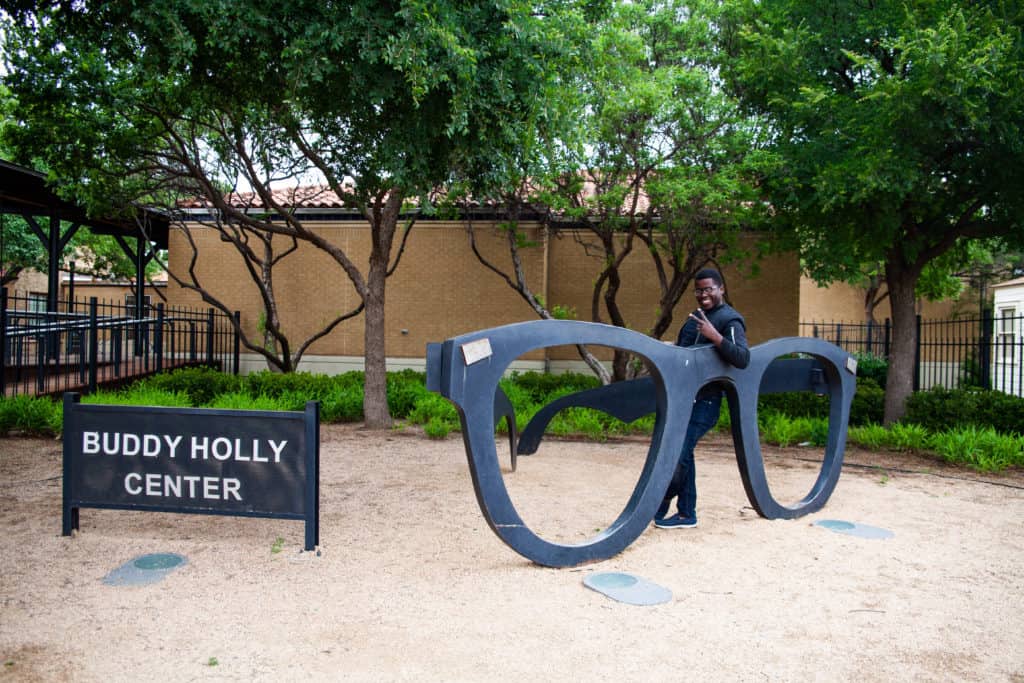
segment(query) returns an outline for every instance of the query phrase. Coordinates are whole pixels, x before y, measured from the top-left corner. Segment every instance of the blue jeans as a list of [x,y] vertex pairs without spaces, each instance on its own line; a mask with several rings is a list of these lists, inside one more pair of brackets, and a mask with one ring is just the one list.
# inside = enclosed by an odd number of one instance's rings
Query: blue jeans
[[722,397],[718,395],[708,399],[695,400],[685,439],[674,474],[659,510],[659,518],[667,514],[672,497],[678,497],[677,506],[680,517],[695,517],[696,497],[694,450],[697,443],[718,422]]

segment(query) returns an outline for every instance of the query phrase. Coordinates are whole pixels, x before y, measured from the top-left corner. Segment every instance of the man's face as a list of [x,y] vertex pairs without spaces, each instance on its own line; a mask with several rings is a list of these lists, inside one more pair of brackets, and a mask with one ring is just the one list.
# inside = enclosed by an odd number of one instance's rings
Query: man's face
[[717,285],[713,279],[709,278],[696,280],[695,287],[695,294],[698,305],[705,311],[709,311],[722,303],[724,295],[724,287]]

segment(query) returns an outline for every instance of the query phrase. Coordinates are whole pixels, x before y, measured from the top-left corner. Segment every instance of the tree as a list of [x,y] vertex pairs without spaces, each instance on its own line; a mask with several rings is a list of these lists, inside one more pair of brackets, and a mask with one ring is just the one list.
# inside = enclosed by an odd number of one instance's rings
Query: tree
[[[674,310],[696,272],[710,261],[742,258],[737,239],[742,229],[755,225],[762,206],[756,180],[768,160],[761,150],[760,129],[720,88],[709,59],[711,44],[707,22],[683,3],[650,1],[614,4],[607,15],[595,15],[585,60],[561,100],[572,126],[556,130],[557,142],[533,146],[535,157],[518,156],[507,165],[514,170],[497,202],[514,207],[526,204],[545,217],[549,235],[568,225],[575,240],[601,264],[594,286],[588,318],[625,327],[639,324],[624,318],[617,295],[626,286],[623,263],[634,254],[648,257],[660,292],[652,320],[639,323],[649,335],[659,338],[671,327]],[[629,378],[637,367],[625,353],[616,353],[612,368],[615,380]],[[541,301],[523,292],[522,278],[503,275],[542,317],[552,317]],[[513,264],[522,241],[514,218],[506,227]]]
[[[61,269],[71,271],[73,260],[76,274],[88,275],[101,280],[124,280],[133,281],[137,274],[135,265],[112,236],[93,233],[87,229],[79,228],[65,246]],[[5,286],[17,280],[24,270],[30,269],[45,273],[49,267],[46,247],[21,216],[14,214],[2,214],[0,218],[0,286]],[[147,278],[152,278],[162,269],[157,262],[152,261],[146,265]],[[62,231],[71,226],[62,223]]]
[[[924,266],[915,286],[915,296],[931,301],[941,301],[954,299],[960,296],[964,290],[966,274],[970,273],[995,259],[985,243],[993,240],[965,240],[960,240],[951,249]],[[888,298],[889,293],[885,285],[885,263],[863,264],[860,278],[856,278],[851,282],[864,290],[864,323],[870,325],[878,324],[874,309]]]
[[274,269],[298,249],[298,238],[255,229],[245,223],[222,218],[218,213],[211,218],[177,222],[176,227],[184,236],[189,252],[185,267],[179,272],[168,270],[169,277],[182,287],[196,293],[206,302],[233,320],[233,309],[218,293],[204,286],[198,267],[199,252],[194,233],[195,224],[216,231],[222,241],[231,245],[242,259],[248,276],[257,289],[263,310],[258,321],[256,335],[251,335],[239,323],[235,323],[240,342],[248,350],[263,357],[270,369],[280,372],[290,372],[297,369],[304,353],[313,343],[327,335],[341,323],[361,313],[365,307],[362,302],[348,311],[339,311],[331,318],[312,328],[303,338],[297,340],[297,334],[286,334],[276,295]]
[[1024,136],[1024,44],[1021,39],[1024,17],[1015,1],[979,3],[956,0],[804,3],[794,0],[762,2],[721,3],[720,38],[731,56],[721,69],[733,91],[754,111],[770,116],[775,127],[776,150],[785,162],[768,184],[779,228],[788,238],[787,247],[798,249],[808,274],[822,285],[837,280],[856,281],[866,264],[882,264],[892,309],[893,340],[885,409],[886,424],[900,419],[912,388],[915,340],[915,292],[927,266],[965,241],[998,236],[1015,245],[1024,240]]
[[[711,35],[705,17],[694,11],[694,3],[651,1],[616,5],[611,17],[595,34],[592,67],[584,74],[586,154],[582,161],[583,173],[555,178],[554,206],[583,226],[580,244],[603,262],[593,289],[590,319],[629,327],[616,300],[624,282],[622,265],[634,253],[648,255],[660,291],[652,322],[644,323],[647,333],[658,339],[672,326],[674,310],[696,272],[711,261],[741,259],[744,255],[737,240],[741,231],[756,224],[762,205],[756,179],[767,160],[761,152],[757,121],[743,115],[736,103],[721,90],[711,64]],[[617,353],[613,365],[615,379],[630,377],[635,366],[625,354]]]
[[[179,197],[198,197],[224,221],[257,232],[297,239],[327,253],[348,277],[364,306],[366,373],[364,414],[367,426],[382,427],[390,423],[386,400],[384,330],[385,277],[394,264],[393,248],[401,213],[409,201],[426,195],[459,167],[487,174],[489,156],[515,142],[513,121],[533,111],[534,83],[543,76],[544,54],[565,49],[559,27],[577,14],[572,2],[451,3],[426,1],[330,3],[302,0],[286,3],[212,3],[205,0],[145,0],[134,3],[22,3],[5,27],[10,65],[6,82],[18,100],[19,126],[7,130],[9,140],[23,158],[43,157],[55,179],[76,179],[68,190],[77,200],[105,208],[143,201],[172,205]],[[368,263],[361,267],[341,248],[310,228],[272,192],[279,182],[299,184],[316,178],[367,219],[371,246]],[[264,213],[254,216],[238,209],[225,190],[241,178],[258,197]]]

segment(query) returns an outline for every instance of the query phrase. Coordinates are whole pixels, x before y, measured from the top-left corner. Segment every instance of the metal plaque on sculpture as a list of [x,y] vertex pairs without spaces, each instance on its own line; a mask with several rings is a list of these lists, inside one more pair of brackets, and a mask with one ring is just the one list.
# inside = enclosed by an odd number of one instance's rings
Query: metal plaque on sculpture
[[75,394],[65,395],[64,461],[65,535],[77,526],[77,508],[94,507],[299,519],[307,519],[307,549],[311,549],[310,523],[316,545],[318,508],[318,406],[309,403],[305,412],[248,411],[79,404]]

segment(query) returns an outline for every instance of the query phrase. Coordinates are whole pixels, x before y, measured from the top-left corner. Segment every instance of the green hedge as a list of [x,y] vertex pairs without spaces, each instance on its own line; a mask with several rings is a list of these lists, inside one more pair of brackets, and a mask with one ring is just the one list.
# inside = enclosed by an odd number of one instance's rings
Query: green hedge
[[1002,434],[1021,434],[1024,429],[1024,399],[1000,392],[976,389],[959,389],[953,390],[937,387],[927,391],[915,392],[907,401],[904,422],[918,424],[932,431],[940,431],[954,427],[990,428]]
[[[759,398],[758,409],[759,413],[777,413],[792,417],[811,418],[828,418],[829,402],[827,397],[804,392],[790,392],[786,393],[764,395]],[[884,410],[884,390],[872,379],[858,377],[856,392],[851,406],[850,425],[857,426],[882,422]]]
[[[932,452],[982,470],[1024,465],[1024,437],[1020,436],[1024,415],[1024,399],[997,392],[972,389],[952,390],[937,388],[910,396],[904,423],[881,428],[885,392],[872,377],[859,375],[851,412],[850,441],[871,448]],[[307,400],[320,400],[322,422],[362,421],[364,374],[356,371],[334,376],[300,373],[281,374],[264,371],[240,378],[204,368],[190,368],[150,377],[122,390],[82,397],[85,403],[95,403],[302,411]],[[827,435],[828,398],[801,392],[760,397],[758,420],[764,442],[785,445],[797,443],[823,444]],[[427,436],[439,438],[461,428],[455,407],[442,397],[425,389],[425,373],[406,370],[387,374],[388,407],[395,418],[422,425]],[[515,408],[518,428],[523,428],[540,407],[561,396],[599,386],[595,377],[581,374],[547,375],[530,371],[505,378],[500,384]],[[22,396],[0,400],[0,434],[16,430],[26,433],[60,435],[62,428],[62,404],[52,399]],[[599,411],[576,408],[558,414],[548,428],[554,434],[576,434],[595,438],[634,433],[649,434],[653,428],[653,415],[627,425]],[[729,414],[724,405],[719,430],[729,429]],[[508,429],[502,421],[499,432]]]

